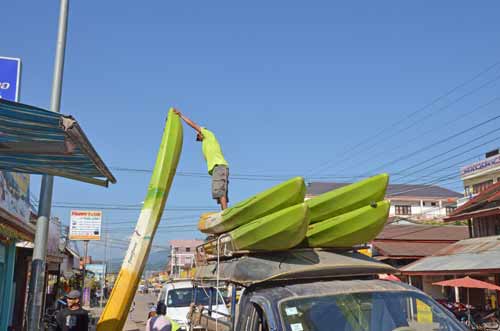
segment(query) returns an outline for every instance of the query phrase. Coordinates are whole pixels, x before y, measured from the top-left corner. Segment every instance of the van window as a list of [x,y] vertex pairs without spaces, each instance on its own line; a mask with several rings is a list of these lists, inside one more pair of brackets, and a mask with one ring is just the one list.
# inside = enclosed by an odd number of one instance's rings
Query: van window
[[[173,289],[168,291],[167,304],[168,307],[187,307],[193,302],[194,298],[194,288],[181,288],[179,289]],[[209,288],[196,287],[196,304],[199,305],[208,306],[210,303],[210,294],[211,292]],[[224,305],[225,303],[222,297],[219,292],[217,303],[219,305]],[[216,299],[215,292],[212,292],[212,304],[215,305],[216,303]]]

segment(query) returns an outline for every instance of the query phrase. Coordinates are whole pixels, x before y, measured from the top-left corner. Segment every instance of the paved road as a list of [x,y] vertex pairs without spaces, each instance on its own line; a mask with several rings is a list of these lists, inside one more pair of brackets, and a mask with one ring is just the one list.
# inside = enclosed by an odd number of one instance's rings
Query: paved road
[[[122,331],[141,331],[145,330],[147,320],[147,316],[150,310],[151,304],[156,304],[156,296],[149,294],[136,294],[134,299],[135,303],[135,309],[131,312],[129,314],[124,327]],[[90,309],[91,314],[98,319],[102,311],[100,308],[97,307]],[[96,330],[92,326],[91,330]]]
[[129,314],[127,321],[123,330],[125,331],[140,330],[145,330],[145,326],[147,321],[147,317],[151,304],[156,304],[156,297],[151,294],[141,294],[137,293],[134,299],[135,303],[135,309],[131,312]]

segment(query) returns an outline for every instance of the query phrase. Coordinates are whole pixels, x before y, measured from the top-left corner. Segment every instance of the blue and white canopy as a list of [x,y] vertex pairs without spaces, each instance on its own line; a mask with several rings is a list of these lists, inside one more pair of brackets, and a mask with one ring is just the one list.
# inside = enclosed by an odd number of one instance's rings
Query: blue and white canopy
[[79,125],[73,117],[23,104],[0,99],[0,170],[34,174],[45,174],[64,177],[107,187],[109,182],[116,183],[115,178],[95,150]]

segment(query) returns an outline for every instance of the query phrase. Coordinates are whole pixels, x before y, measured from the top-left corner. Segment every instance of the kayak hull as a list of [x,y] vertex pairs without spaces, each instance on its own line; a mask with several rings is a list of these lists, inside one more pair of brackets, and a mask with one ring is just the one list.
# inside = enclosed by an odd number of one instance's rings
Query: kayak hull
[[325,248],[345,248],[354,246],[369,242],[374,239],[383,228],[387,220],[390,207],[390,202],[385,200],[355,210],[323,221],[309,226],[306,236],[305,242],[305,246],[316,248],[320,247]]
[[230,241],[233,249],[238,250],[267,251],[284,250],[289,249],[294,247],[304,240],[309,223],[309,211],[306,205],[304,203],[286,208],[272,214],[263,217],[241,226],[221,238],[222,243]]
[[305,202],[309,206],[311,213],[311,223],[316,223],[348,212],[370,204],[371,203],[383,200],[385,195],[389,179],[389,175],[384,173],[331,191],[310,199]]
[[230,231],[261,217],[303,202],[304,200],[306,189],[304,181],[302,177],[295,177],[272,188],[262,192],[240,202],[224,211],[212,213],[206,213],[201,216],[198,227],[201,232],[212,234],[220,234]]
[[125,258],[109,299],[105,307],[97,326],[97,331],[117,331],[122,330],[128,314],[151,248],[152,241],[165,206],[166,200],[175,174],[183,143],[183,131],[180,119],[171,108],[169,112],[156,162],[143,206],[129,245]]

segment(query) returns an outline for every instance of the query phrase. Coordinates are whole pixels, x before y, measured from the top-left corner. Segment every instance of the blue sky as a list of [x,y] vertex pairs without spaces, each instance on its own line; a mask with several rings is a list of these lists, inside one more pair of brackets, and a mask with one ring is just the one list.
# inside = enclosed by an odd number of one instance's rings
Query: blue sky
[[[364,176],[380,170],[396,173],[466,143],[471,147],[496,138],[495,133],[483,138],[477,137],[498,128],[498,121],[493,121],[444,143],[436,144],[439,140],[499,114],[499,85],[500,65],[493,66],[500,58],[498,2],[485,1],[480,4],[462,1],[418,2],[384,1],[371,2],[295,1],[208,2],[136,1],[89,1],[71,1],[62,105],[62,112],[76,117],[106,163],[112,167],[151,169],[154,163],[167,111],[170,106],[178,107],[193,119],[216,133],[230,164],[231,173],[264,176]],[[9,28],[2,35],[0,55],[21,58],[23,64],[21,102],[49,108],[59,1],[18,1],[1,2],[2,25]],[[166,211],[154,243],[158,246],[167,246],[170,239],[201,237],[192,225],[201,211],[215,206],[210,197],[209,178],[176,177],[167,205],[194,210]],[[119,183],[107,189],[57,178],[53,202],[120,205],[141,203],[145,193],[150,174],[114,171]],[[112,228],[110,236],[123,240],[131,233],[138,214],[137,210],[104,210],[106,226]],[[186,127],[186,138],[178,170],[186,172],[205,172],[200,145],[194,141],[194,134]],[[230,200],[235,202],[273,185],[276,181],[234,179],[230,185]],[[393,182],[426,183],[429,176],[445,176],[454,170],[437,173],[437,169],[459,162],[461,157],[446,160],[438,158],[426,164],[443,163],[411,177],[393,177]],[[465,147],[449,155],[464,152],[462,159],[471,158],[498,145],[498,139],[467,153]],[[410,115],[457,85],[476,77],[416,114]],[[68,223],[69,209],[53,208],[53,213]],[[392,164],[385,164],[425,147],[431,148]],[[39,177],[32,176],[32,192],[38,197]],[[102,255],[102,246],[90,244],[92,255]],[[458,164],[456,182],[441,184],[459,191]],[[125,249],[113,248],[112,256],[121,256]]]

